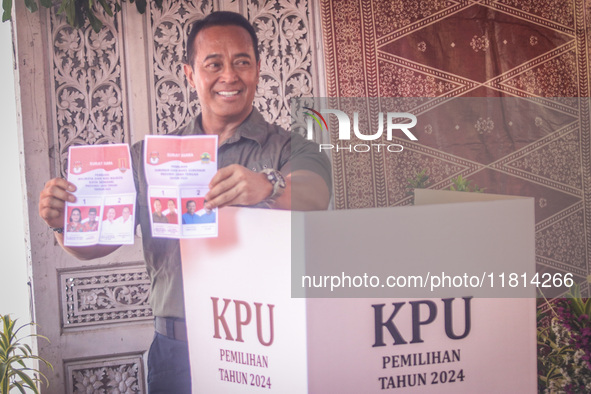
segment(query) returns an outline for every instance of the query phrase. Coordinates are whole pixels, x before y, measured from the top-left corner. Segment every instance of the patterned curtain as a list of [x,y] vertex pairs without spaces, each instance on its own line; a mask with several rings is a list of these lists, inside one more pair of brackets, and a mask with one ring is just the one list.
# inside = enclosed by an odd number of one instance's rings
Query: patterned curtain
[[429,188],[446,189],[459,174],[490,193],[536,197],[536,249],[538,272],[573,272],[576,282],[584,282],[591,271],[588,261],[591,237],[591,168],[589,110],[589,5],[582,0],[486,0],[482,1],[410,0],[322,0],[321,7],[326,65],[328,97],[403,97],[416,99],[404,101],[417,113],[416,142],[403,139],[393,141],[404,146],[403,153],[378,152],[351,154],[347,151],[333,152],[336,209],[406,205],[412,203],[407,191],[410,179],[423,170],[429,177]]

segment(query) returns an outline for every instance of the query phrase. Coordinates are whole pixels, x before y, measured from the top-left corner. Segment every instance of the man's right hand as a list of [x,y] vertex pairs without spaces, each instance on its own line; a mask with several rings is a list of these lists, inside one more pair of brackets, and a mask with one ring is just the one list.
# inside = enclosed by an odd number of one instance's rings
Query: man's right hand
[[49,227],[56,228],[64,227],[64,220],[65,202],[76,202],[76,197],[71,193],[76,191],[76,186],[62,178],[54,178],[47,182],[44,188],[40,194],[39,203],[39,214],[43,220],[47,223]]
[[[76,197],[72,193],[76,191],[76,186],[62,178],[54,178],[47,182],[40,195],[39,204],[39,213],[41,218],[46,222],[49,227],[56,228],[60,228],[64,226],[65,205],[66,201],[71,203],[76,201]],[[69,247],[64,245],[64,240],[63,233],[54,232],[57,241],[64,250],[80,260],[88,260],[103,257],[115,251],[121,245],[99,245],[75,247]]]

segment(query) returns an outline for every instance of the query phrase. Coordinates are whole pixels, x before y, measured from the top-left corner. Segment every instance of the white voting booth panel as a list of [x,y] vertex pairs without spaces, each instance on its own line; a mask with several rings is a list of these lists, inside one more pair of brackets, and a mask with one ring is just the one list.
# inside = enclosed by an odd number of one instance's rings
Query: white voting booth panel
[[[422,226],[421,234],[429,240],[428,248],[416,233],[416,243],[390,241],[385,247],[396,250],[393,268],[406,262],[421,248],[420,259],[433,258],[442,269],[469,258],[470,253],[442,254],[447,246],[437,244],[437,228],[446,227],[440,242],[448,244],[453,237],[485,251],[475,255],[481,264],[504,269],[506,264],[513,264],[513,271],[532,271],[534,264],[534,225],[532,201],[524,198],[501,201],[325,212],[298,213],[240,208],[224,208],[219,211],[219,238],[181,241],[186,312],[193,388],[194,393],[365,393],[391,391],[417,393],[499,392],[508,393],[536,392],[535,298],[472,298],[469,289],[464,289],[464,295],[453,298],[425,295],[417,298],[292,298],[292,258],[306,264],[319,264],[336,256],[341,259],[348,254],[357,258],[359,248],[378,236],[369,229],[358,231],[356,223],[374,223],[376,229],[402,227],[414,220]],[[354,231],[357,243],[345,237],[337,254],[326,232],[346,234]],[[476,216],[478,220],[472,227],[464,225]],[[486,242],[499,251],[487,250]],[[448,226],[452,218],[458,225]],[[521,267],[511,258],[515,255]]]

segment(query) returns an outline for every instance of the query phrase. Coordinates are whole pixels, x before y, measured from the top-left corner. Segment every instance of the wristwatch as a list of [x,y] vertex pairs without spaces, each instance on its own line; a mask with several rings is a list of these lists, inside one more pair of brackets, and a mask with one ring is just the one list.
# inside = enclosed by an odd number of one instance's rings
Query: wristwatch
[[285,180],[283,176],[278,170],[272,169],[266,169],[260,171],[265,174],[267,178],[273,187],[272,193],[266,198],[263,202],[269,205],[275,202],[283,193],[285,189],[286,185]]

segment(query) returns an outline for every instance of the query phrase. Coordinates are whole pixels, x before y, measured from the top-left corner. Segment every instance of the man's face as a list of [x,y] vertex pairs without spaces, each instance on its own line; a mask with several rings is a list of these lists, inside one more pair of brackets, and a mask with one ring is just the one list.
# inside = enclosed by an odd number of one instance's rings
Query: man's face
[[93,223],[96,219],[96,212],[92,211],[90,212],[89,212],[88,216],[89,222]]
[[174,213],[176,210],[174,202],[171,200],[169,200],[168,203],[168,210],[171,212],[169,213]]
[[153,206],[154,204],[154,211],[158,213],[160,213],[162,208],[161,203],[159,200],[155,200]]
[[122,211],[122,216],[124,221],[127,221],[129,219],[130,215],[130,209],[128,207],[124,207]]
[[194,202],[189,202],[187,206],[187,211],[189,214],[193,214],[195,211],[196,207],[196,203]]
[[214,26],[206,28],[199,32],[195,40],[195,55],[192,61],[192,67],[185,65],[185,73],[190,84],[196,89],[202,109],[204,127],[213,122],[220,123],[241,122],[250,114],[259,78],[260,63],[256,62],[252,40],[248,32],[242,27],[230,25],[231,26]]
[[116,213],[114,208],[110,208],[107,213],[107,218],[109,221],[113,221],[115,217]]

